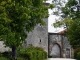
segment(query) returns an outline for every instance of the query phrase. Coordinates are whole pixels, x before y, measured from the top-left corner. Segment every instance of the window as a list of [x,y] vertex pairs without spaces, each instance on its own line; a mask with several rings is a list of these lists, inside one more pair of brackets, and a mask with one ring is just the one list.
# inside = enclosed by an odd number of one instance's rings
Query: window
[[41,38],[39,41],[39,44],[41,44]]

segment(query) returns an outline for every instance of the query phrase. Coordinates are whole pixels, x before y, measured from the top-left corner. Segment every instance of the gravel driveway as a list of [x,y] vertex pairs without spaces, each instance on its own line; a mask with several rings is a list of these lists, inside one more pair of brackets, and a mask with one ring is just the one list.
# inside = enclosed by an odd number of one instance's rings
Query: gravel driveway
[[46,60],[76,60],[76,59],[64,58],[49,58]]

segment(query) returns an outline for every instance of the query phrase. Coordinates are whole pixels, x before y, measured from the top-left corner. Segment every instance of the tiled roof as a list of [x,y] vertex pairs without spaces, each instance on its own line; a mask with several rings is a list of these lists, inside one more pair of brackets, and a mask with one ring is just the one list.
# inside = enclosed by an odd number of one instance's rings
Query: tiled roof
[[64,34],[68,31],[66,30],[64,30],[57,33],[61,34]]

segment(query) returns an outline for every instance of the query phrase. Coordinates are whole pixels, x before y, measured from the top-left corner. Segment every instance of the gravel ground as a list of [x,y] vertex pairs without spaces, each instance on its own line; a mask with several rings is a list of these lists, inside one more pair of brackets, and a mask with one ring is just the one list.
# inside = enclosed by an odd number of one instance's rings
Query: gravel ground
[[75,60],[77,59],[65,58],[49,58],[46,60]]

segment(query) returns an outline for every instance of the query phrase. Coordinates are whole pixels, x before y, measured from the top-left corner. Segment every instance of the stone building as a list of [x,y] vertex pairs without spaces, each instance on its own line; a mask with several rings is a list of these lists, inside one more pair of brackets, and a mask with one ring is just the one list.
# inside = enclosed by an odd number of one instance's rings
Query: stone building
[[69,43],[69,42],[66,36],[63,35],[65,34],[53,33],[49,33],[48,36],[48,51],[49,55],[53,57],[54,58],[58,58],[56,57],[61,58],[73,58],[73,49]]
[[[30,46],[40,47],[44,49],[48,54],[48,55],[53,57],[54,58],[62,58],[60,57],[67,58],[72,58],[73,56],[73,50],[70,44],[69,43],[69,42],[66,36],[63,35],[63,32],[55,33],[49,33],[48,30],[48,18],[45,18],[44,20],[46,24],[47,25],[43,26],[40,24],[37,25],[32,32],[28,33],[28,37],[26,39],[26,43],[22,45],[25,47]],[[1,40],[0,45],[0,51],[4,52],[2,51],[5,50],[5,51],[9,49],[10,48],[4,49],[2,48],[5,46],[1,43],[3,43]],[[50,4],[46,4],[47,6]]]
[[66,36],[65,37],[63,33],[65,32],[60,31],[62,32],[56,33],[49,33],[48,30],[48,19],[47,18],[45,19],[44,20],[46,24],[47,25],[43,26],[39,24],[35,27],[33,31],[28,34],[28,37],[27,37],[25,46],[31,46],[40,47],[44,49],[48,54],[48,55],[53,57],[55,58],[59,57],[57,58],[63,58],[61,57],[66,58],[72,58],[73,56],[73,50],[70,44],[69,43],[69,42]]
[[[56,33],[49,33],[48,30],[48,20],[46,17],[44,20],[46,24],[47,25],[43,26],[40,24],[37,25],[32,32],[28,33],[28,37],[26,39],[26,43],[22,45],[25,47],[30,46],[40,47],[44,49],[48,54],[48,55],[53,57],[54,58],[63,58],[61,57],[66,58],[72,58],[73,56],[73,50],[70,44],[69,43],[69,42],[66,36],[65,37],[63,33],[65,32],[60,31],[62,32]],[[7,48],[4,48],[5,44],[4,46],[2,40],[0,43],[0,51],[2,52],[10,50],[7,46]]]

